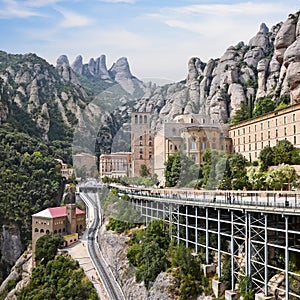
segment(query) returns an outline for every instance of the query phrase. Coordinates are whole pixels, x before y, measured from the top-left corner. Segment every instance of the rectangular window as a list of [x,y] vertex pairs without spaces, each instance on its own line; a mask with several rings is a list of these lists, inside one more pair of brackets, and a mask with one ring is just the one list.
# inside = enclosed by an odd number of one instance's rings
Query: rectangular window
[[284,118],[284,124],[286,124],[286,115]]
[[278,130],[277,128],[275,132],[276,138],[278,137]]
[[296,136],[294,136],[294,145],[296,145],[297,141]]
[[277,127],[277,119],[275,119],[275,124]]
[[294,113],[293,115],[293,122],[297,121],[296,120],[296,117]]
[[293,126],[294,130],[294,134],[296,134],[296,126],[295,125]]
[[261,123],[261,130],[263,130],[263,123]]
[[270,131],[268,131],[268,139],[270,139]]
[[263,140],[263,131],[261,134],[261,140]]
[[287,131],[285,126],[284,128],[284,133],[285,137],[287,135]]
[[249,134],[249,144],[251,141],[251,136]]

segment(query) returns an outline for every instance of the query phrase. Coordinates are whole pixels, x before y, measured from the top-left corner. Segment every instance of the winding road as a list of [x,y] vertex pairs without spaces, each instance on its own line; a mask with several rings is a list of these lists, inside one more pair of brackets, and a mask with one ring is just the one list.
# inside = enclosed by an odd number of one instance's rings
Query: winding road
[[101,213],[99,194],[97,193],[88,193],[80,192],[79,195],[86,205],[87,209],[87,239],[88,251],[97,272],[106,290],[108,295],[111,300],[121,300],[125,299],[122,291],[120,287],[117,283],[111,271],[107,265],[100,251],[97,240],[98,240],[98,230],[101,225],[101,220],[100,211]]

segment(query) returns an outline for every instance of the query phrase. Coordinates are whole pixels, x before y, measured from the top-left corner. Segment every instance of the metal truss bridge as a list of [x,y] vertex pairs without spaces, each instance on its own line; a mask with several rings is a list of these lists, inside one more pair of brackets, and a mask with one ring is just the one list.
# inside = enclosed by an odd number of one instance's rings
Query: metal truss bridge
[[239,276],[249,276],[252,288],[256,294],[262,295],[262,299],[272,296],[277,299],[278,294],[281,299],[300,299],[299,291],[300,277],[300,272],[294,268],[293,263],[300,260],[300,196],[297,192],[225,191],[198,191],[190,189],[147,189],[123,187],[117,186],[120,194],[125,193],[130,197],[131,205],[144,217],[146,224],[155,219],[161,219],[169,223],[170,237],[193,249],[195,253],[201,252],[205,257],[205,263],[209,265],[215,263],[217,278],[221,279],[224,257],[230,260],[231,268],[231,290],[233,294],[237,288]]

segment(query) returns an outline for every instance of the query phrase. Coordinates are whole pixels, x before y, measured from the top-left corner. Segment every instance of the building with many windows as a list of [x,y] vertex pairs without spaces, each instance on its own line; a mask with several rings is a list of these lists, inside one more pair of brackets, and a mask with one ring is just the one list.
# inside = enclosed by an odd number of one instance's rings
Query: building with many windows
[[170,155],[174,155],[176,152],[181,151],[191,158],[197,164],[201,164],[203,161],[203,154],[206,149],[213,149],[223,151],[228,154],[231,153],[231,140],[228,136],[228,126],[214,123],[210,120],[210,118],[204,115],[180,115],[175,117],[173,122],[167,122],[163,124],[161,129],[155,134],[154,143],[154,171],[158,176],[159,181],[163,182],[164,176],[165,163]]
[[151,114],[149,113],[133,112],[131,118],[131,142],[132,164],[132,176],[139,176],[142,164],[146,166],[150,174],[153,175],[154,173],[154,131],[151,127]]
[[114,177],[131,176],[131,152],[114,152],[116,153],[107,154],[103,154],[100,156],[99,163],[99,167],[100,177],[102,178],[106,176],[109,177]]
[[229,132],[229,136],[232,140],[234,152],[241,153],[247,160],[252,161],[258,160],[260,152],[265,146],[275,146],[279,140],[285,139],[291,142],[296,147],[300,148],[300,104],[298,103],[279,110],[264,114],[264,115],[241,122],[235,125],[230,126]]
[[85,211],[78,209],[74,203],[65,206],[48,208],[33,215],[32,216],[32,251],[34,256],[36,244],[37,240],[43,235],[51,233],[56,234],[60,234],[64,237],[66,246],[78,241],[78,235],[84,231],[86,227],[86,215]]

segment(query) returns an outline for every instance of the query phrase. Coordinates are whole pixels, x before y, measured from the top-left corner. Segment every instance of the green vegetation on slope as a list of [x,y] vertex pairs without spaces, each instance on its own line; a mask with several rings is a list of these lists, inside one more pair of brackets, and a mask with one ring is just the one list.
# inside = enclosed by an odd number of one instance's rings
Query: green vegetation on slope
[[[62,186],[62,179],[60,173],[60,166],[54,159],[57,155],[62,153],[65,149],[59,147],[64,145],[58,143],[50,144],[46,144],[37,139],[22,133],[14,131],[7,123],[0,127],[0,211],[2,212],[0,226],[5,225],[20,232],[23,248],[27,246],[31,238],[31,215],[45,208],[58,205],[60,202],[60,197],[59,192]],[[0,280],[5,277],[8,266],[0,265]]]
[[136,269],[136,280],[139,282],[143,281],[149,289],[159,273],[167,271],[171,272],[175,280],[175,285],[170,288],[170,291],[179,297],[179,299],[196,299],[199,294],[208,286],[208,281],[200,271],[200,262],[192,254],[190,250],[183,245],[175,245],[170,239],[168,229],[170,227],[161,220],[156,220],[148,224],[147,228],[134,231],[133,235],[130,242],[130,247],[127,256],[129,261]]
[[180,186],[194,186],[198,188],[203,187],[209,189],[213,189],[217,188],[222,189],[241,189],[244,187],[248,187],[246,172],[247,160],[240,154],[236,153],[231,155],[227,155],[221,151],[206,149],[203,154],[203,163],[199,166],[194,163],[190,158],[186,157],[186,155],[179,152],[169,157],[166,163],[165,173],[166,183],[167,187]]
[[38,266],[33,269],[31,279],[28,285],[23,288],[17,296],[18,300],[34,300],[43,299],[48,300],[63,299],[90,300],[99,299],[92,284],[85,275],[83,269],[79,267],[79,263],[70,258],[62,256],[56,256],[59,245],[63,243],[62,235],[48,234],[38,238],[36,246],[36,261],[40,262]]
[[90,300],[99,299],[92,284],[85,275],[83,269],[79,268],[79,264],[73,260],[62,256],[58,256],[54,260],[50,260],[47,264],[41,264],[34,269],[32,274],[30,283],[25,287],[21,291],[17,298],[19,300],[50,300],[63,299]]

